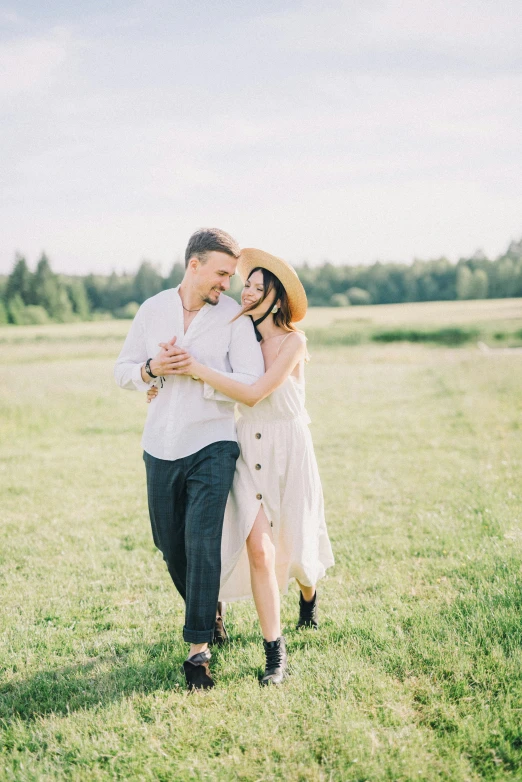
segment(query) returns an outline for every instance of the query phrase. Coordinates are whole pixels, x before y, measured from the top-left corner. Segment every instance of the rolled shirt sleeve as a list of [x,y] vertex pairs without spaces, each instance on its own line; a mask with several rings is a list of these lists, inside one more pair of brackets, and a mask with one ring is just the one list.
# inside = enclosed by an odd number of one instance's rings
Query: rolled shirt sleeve
[[[217,370],[224,376],[247,385],[251,385],[263,375],[265,370],[262,352],[254,331],[250,317],[242,316],[232,324],[232,330],[229,348],[228,357],[232,372]],[[209,383],[204,383],[204,398],[229,403],[236,403],[233,399],[217,391]]]
[[142,319],[143,319],[141,307],[133,321],[128,334],[114,368],[114,375],[117,383],[122,389],[131,390],[145,391],[150,388],[150,384],[146,383],[141,376],[141,368],[148,358]]

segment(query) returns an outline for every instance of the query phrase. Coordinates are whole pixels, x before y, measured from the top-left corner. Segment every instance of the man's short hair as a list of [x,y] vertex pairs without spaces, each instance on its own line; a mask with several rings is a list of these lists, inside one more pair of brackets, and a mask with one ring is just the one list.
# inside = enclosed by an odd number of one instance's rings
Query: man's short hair
[[222,230],[215,228],[205,228],[197,230],[190,238],[185,253],[185,266],[187,267],[191,257],[195,256],[199,259],[201,263],[205,263],[208,253],[214,251],[225,253],[231,257],[238,258],[240,254],[240,249],[238,244],[229,234]]

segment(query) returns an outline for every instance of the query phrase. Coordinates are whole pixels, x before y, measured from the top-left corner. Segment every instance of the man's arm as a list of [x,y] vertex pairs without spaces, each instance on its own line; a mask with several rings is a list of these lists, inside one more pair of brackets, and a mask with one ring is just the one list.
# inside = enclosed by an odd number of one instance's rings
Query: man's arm
[[[253,385],[264,373],[264,362],[261,349],[257,341],[251,319],[247,316],[243,316],[232,323],[231,335],[228,356],[232,372],[218,372],[223,376],[247,385]],[[235,401],[224,394],[217,391],[208,383],[204,383],[204,398],[216,401],[221,401],[230,403]]]
[[148,358],[151,358],[150,367],[152,374],[157,377],[175,374],[174,370],[179,362],[184,360],[188,355],[184,349],[177,346],[175,337],[161,350],[152,358],[147,351],[143,320],[142,308],[141,307],[134,319],[120,354],[114,368],[114,376],[119,386],[128,390],[148,390],[153,379],[145,372],[145,364]]
[[147,390],[152,379],[144,372],[144,365],[148,358],[142,316],[141,307],[134,319],[114,368],[114,374],[116,381],[120,387],[129,390]]

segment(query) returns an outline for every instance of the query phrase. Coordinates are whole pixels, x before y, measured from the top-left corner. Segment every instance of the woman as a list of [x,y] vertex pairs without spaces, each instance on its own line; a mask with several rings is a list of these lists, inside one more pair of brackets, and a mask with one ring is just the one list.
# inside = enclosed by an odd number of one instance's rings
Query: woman
[[[289,579],[296,578],[300,588],[300,615],[297,627],[318,627],[316,583],[334,563],[333,556],[325,525],[323,495],[304,404],[304,363],[307,358],[305,335],[293,326],[304,317],[307,307],[306,293],[293,268],[284,261],[260,250],[242,250],[237,269],[244,283],[240,316],[248,315],[252,318],[264,357],[266,373],[251,386],[230,379],[189,357],[178,373],[190,375],[238,402],[238,439],[241,450],[224,520],[222,544],[222,570],[220,600],[230,602],[253,596],[263,633],[266,663],[262,684],[280,684],[284,679],[287,662],[285,643],[280,624],[280,588],[286,593]],[[150,401],[159,391],[152,388],[148,395]]]

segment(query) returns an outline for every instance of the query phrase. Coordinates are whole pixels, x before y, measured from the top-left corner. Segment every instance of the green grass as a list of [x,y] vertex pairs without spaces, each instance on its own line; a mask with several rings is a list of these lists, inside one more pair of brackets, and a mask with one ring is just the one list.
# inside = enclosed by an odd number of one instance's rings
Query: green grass
[[[253,605],[235,604],[229,612],[230,647],[214,653],[215,691],[191,696],[184,692],[180,665],[187,648],[181,641],[182,605],[151,542],[139,440],[146,407],[142,396],[121,391],[112,383],[112,363],[128,324],[119,322],[35,328],[0,329],[1,376],[0,487],[2,542],[0,549],[0,780],[301,780],[314,782],[380,780],[518,780],[522,778],[522,514],[522,357],[482,354],[474,347],[436,348],[421,344],[314,345],[308,371],[308,405],[325,492],[327,517],[337,564],[320,586],[321,627],[318,633],[294,631],[298,598],[294,588],[283,600],[283,615],[292,674],[282,689],[260,689],[257,680],[264,659]],[[443,306],[420,318],[418,308],[368,316],[379,330],[486,326],[504,315],[481,319],[472,305],[466,321],[463,303],[450,320]],[[332,310],[323,313],[323,329]]]
[[315,308],[310,310],[304,323],[311,346],[353,346],[374,342],[381,343],[406,342],[457,347],[481,342],[492,348],[522,346],[522,300],[518,299],[416,303],[401,305],[359,306],[343,308]]
[[[388,343],[399,342],[422,343],[456,347],[477,340],[479,336],[485,337],[478,328],[473,328],[460,326],[446,327],[428,327],[424,326],[412,328],[395,327],[386,329],[377,329],[365,326],[361,328],[360,324],[348,324],[344,323],[334,323],[330,328],[314,329],[307,331],[308,338],[311,345],[329,346],[340,345],[360,345],[367,342]],[[511,338],[510,342],[520,337],[517,333],[496,332],[495,339],[504,343],[507,336]]]

